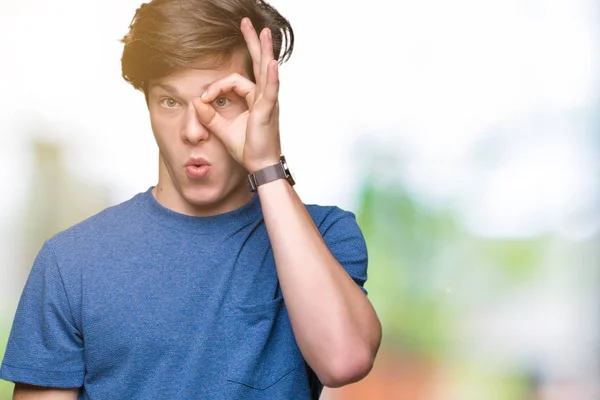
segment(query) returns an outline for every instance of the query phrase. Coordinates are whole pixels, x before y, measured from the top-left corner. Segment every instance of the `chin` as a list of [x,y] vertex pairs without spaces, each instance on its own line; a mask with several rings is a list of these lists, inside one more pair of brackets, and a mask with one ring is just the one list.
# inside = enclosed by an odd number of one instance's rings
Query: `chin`
[[184,189],[182,195],[186,202],[194,206],[209,206],[218,203],[224,196],[224,192],[222,188],[209,187],[203,186],[196,186],[194,187],[189,187]]

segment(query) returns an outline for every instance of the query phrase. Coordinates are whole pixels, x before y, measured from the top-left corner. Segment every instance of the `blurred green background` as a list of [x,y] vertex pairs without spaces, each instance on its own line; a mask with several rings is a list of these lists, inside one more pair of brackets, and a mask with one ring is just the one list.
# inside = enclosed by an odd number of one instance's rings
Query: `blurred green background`
[[[298,38],[295,56],[282,69],[282,137],[284,152],[298,180],[297,190],[306,203],[333,204],[354,211],[367,240],[370,260],[367,288],[384,326],[384,341],[372,373],[361,383],[323,392],[323,400],[600,400],[600,148],[600,5],[586,0],[409,2],[395,4],[395,13],[387,2],[280,2],[271,2],[292,22]],[[118,42],[140,1],[117,0],[95,3],[59,0],[51,6],[41,0],[14,2],[0,14],[0,52],[7,55],[0,81],[0,178],[6,185],[0,200],[0,351],[2,357],[18,299],[32,262],[45,239],[108,206],[125,200],[155,183],[156,154],[143,99],[120,80]],[[12,384],[0,380],[0,400],[11,399]]]

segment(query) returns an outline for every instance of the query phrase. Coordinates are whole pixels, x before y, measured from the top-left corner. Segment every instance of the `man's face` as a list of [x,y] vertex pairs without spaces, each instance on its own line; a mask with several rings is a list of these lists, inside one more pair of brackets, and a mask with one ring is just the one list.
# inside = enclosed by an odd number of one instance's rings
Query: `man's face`
[[[148,90],[148,105],[152,129],[159,148],[160,157],[159,166],[159,182],[155,190],[156,199],[166,207],[181,213],[200,216],[217,214],[238,208],[250,199],[251,195],[245,183],[246,170],[231,157],[221,140],[200,123],[192,101],[201,96],[210,84],[233,73],[237,73],[247,77],[246,67],[246,56],[242,51],[234,54],[229,65],[222,68],[208,70],[192,69],[183,69],[163,78],[151,81]],[[214,108],[225,118],[232,119],[249,109],[244,99],[231,92],[213,101]]]

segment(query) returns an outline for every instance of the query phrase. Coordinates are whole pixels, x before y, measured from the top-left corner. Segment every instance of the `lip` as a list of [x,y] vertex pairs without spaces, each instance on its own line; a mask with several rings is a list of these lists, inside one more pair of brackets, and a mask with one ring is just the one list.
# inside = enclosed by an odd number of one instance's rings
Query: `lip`
[[209,166],[211,165],[205,158],[201,157],[192,157],[186,164],[185,166],[188,167],[193,166],[191,167],[197,166],[199,167],[204,166]]
[[211,164],[205,159],[201,157],[194,157],[189,160],[186,164],[185,168],[187,176],[192,179],[201,179],[205,178],[209,175],[211,168]]

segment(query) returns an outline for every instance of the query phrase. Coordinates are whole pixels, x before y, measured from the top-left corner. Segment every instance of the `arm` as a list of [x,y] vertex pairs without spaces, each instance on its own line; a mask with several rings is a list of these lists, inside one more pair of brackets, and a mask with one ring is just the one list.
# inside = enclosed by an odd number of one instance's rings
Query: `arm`
[[[381,339],[381,326],[374,310],[366,296],[332,254],[303,204],[292,187],[283,179],[259,186],[258,191],[269,236],[274,253],[279,280],[294,333],[303,356],[325,386],[336,387],[360,380],[370,371]],[[249,19],[245,18],[240,25],[252,60],[256,84],[242,76],[234,74],[210,85],[202,96],[194,102],[200,122],[223,142],[234,159],[248,171],[254,172],[279,162],[281,151],[279,132],[279,81],[278,64],[274,57],[271,31],[267,28],[262,30],[259,38]],[[233,92],[248,102],[248,110],[231,119],[222,115],[210,105],[220,94]]]
[[62,277],[68,275],[61,272],[55,253],[54,241],[46,241],[40,250],[33,265],[19,301],[0,371],[0,379],[17,383],[14,396],[19,399],[26,387],[23,383],[41,388],[78,388],[82,386],[85,373],[85,364],[83,352],[83,338],[73,315],[78,311],[77,302],[70,302],[68,297],[69,287],[65,285]]
[[20,383],[16,383],[13,395],[13,400],[77,400],[79,391],[79,389],[63,389],[51,388],[32,386]]
[[273,248],[279,280],[296,339],[303,355],[324,385],[332,387],[337,387],[360,380],[367,375],[372,367],[381,339],[381,325],[371,304],[364,293],[332,255],[308,212],[293,188],[283,179],[260,186],[258,190],[269,237]]

